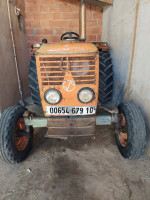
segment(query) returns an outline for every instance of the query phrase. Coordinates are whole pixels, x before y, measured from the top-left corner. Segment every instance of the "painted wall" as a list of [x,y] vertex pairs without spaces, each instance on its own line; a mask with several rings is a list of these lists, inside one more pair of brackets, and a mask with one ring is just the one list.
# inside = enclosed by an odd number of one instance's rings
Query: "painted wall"
[[[7,7],[7,1],[0,1],[0,30],[1,34],[0,41],[0,113],[4,111],[3,110],[9,106],[13,105],[18,104],[19,99],[20,97],[19,95],[17,79],[15,66],[13,50],[10,32],[8,16]],[[20,31],[18,22],[18,18],[15,14],[14,9],[15,4],[16,6],[21,8],[22,15],[24,15],[24,1],[22,0],[12,0],[10,4],[11,15],[15,41],[16,45],[18,63],[19,67],[19,72],[21,77],[21,81],[23,90],[24,98],[28,93],[29,95],[28,80],[28,65],[29,65],[28,61],[27,44],[25,35],[23,31]]]
[[[150,77],[150,25],[149,21],[150,17],[150,0],[114,0],[114,3],[112,7],[107,7],[104,11],[103,17],[102,40],[104,41],[108,41],[110,46],[114,67],[115,79],[114,98],[114,102],[117,104],[124,99],[130,99],[135,101],[139,106],[142,110],[145,118],[148,132],[148,136],[150,136],[150,85],[149,81]],[[148,148],[149,156],[150,154],[150,148]]]

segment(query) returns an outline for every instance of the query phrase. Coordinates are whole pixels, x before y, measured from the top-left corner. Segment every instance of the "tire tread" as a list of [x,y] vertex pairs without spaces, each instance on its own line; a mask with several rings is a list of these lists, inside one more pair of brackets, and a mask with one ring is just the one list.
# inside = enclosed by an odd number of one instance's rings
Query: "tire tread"
[[110,54],[111,53],[107,52],[100,51],[99,54],[100,67],[99,70],[99,99],[100,103],[104,105],[112,101],[113,89],[113,68],[111,60]]
[[41,100],[40,96],[39,87],[37,75],[36,62],[34,53],[31,58],[29,72],[29,85],[31,93],[32,99],[34,102],[36,104],[41,106]]

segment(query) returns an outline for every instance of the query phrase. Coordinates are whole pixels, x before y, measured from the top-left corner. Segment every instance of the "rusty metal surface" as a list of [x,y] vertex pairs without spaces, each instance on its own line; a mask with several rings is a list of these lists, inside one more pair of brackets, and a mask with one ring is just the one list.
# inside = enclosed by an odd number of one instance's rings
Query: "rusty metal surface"
[[55,129],[51,128],[48,128],[48,130],[45,136],[45,137],[56,138],[71,137],[86,136],[90,136],[95,135],[96,129],[95,127],[88,127],[86,128],[67,128],[63,129],[53,128]]
[[87,3],[91,4],[95,6],[104,7],[110,5],[114,4],[113,3],[113,0],[84,0],[85,3]]
[[96,116],[92,116],[94,117],[82,118],[49,118],[47,119],[48,123],[47,125],[48,129],[46,136],[47,137],[51,137],[58,138],[67,137],[84,136],[88,136],[93,135],[95,134],[96,124]]
[[109,51],[109,47],[107,42],[93,42],[94,45],[100,50],[105,51]]
[[91,116],[93,117],[86,117],[88,118],[83,117],[77,118],[47,118],[47,127],[50,128],[78,128],[87,127],[91,127],[95,126],[96,122],[96,116]]
[[86,39],[86,8],[85,3],[81,3],[80,7],[80,11],[79,24],[79,31],[80,39],[81,41],[85,41]]
[[82,54],[91,53],[97,53],[98,51],[98,49],[91,43],[87,43],[76,41],[61,41],[61,42],[53,44],[43,44],[39,50],[37,50],[36,55],[46,55],[44,54],[48,55],[51,54],[55,55],[62,54],[67,54],[84,53]]

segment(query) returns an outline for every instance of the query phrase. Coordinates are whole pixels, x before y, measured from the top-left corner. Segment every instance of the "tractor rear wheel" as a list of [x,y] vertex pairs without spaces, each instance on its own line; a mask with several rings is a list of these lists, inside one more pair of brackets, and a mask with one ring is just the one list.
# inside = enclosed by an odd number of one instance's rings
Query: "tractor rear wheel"
[[140,110],[133,102],[129,101],[130,102],[123,103],[119,105],[118,110],[119,108],[119,113],[117,126],[116,133],[116,141],[118,148],[120,152],[124,158],[133,159],[138,159],[144,152],[144,151],[146,144],[146,131],[144,119]]
[[33,54],[31,58],[29,72],[29,85],[31,93],[32,99],[34,102],[36,104],[41,106],[41,100],[40,96],[39,87],[37,73],[36,65],[35,54]]
[[12,106],[5,110],[2,115],[0,121],[0,156],[3,161],[9,164],[19,163],[20,162],[24,160],[28,155],[31,149],[33,140],[33,130],[30,126],[27,132],[26,129],[23,117],[25,110],[23,107],[19,106]]
[[99,54],[99,61],[100,65],[99,70],[99,102],[103,105],[110,103],[112,101],[113,89],[113,68],[111,59],[110,54],[111,53],[107,52],[100,51]]

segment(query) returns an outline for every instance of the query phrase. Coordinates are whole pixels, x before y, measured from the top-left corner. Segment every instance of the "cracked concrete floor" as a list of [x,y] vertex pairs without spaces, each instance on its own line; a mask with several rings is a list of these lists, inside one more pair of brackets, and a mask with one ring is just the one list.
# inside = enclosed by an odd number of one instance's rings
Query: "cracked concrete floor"
[[46,129],[39,129],[35,130],[35,136],[34,145],[30,155],[23,163],[13,166],[6,165],[0,161],[0,199],[3,200],[77,200],[129,200],[127,199],[136,200],[150,200],[150,161],[145,154],[141,159],[134,161],[129,161],[122,158],[115,144],[113,127],[101,127],[97,129],[97,135],[95,141],[91,137],[81,138],[73,138],[66,141],[55,139],[47,139],[43,137],[46,132]]

